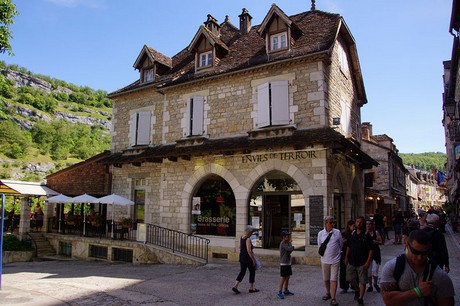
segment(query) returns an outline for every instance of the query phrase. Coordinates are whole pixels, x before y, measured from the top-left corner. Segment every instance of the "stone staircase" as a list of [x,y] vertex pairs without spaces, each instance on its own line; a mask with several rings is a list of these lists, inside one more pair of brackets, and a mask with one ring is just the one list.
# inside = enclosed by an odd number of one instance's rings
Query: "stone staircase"
[[49,242],[44,236],[43,233],[37,232],[30,232],[29,234],[32,239],[34,240],[33,247],[36,247],[36,251],[37,258],[43,258],[49,256],[54,256],[57,254],[56,251]]

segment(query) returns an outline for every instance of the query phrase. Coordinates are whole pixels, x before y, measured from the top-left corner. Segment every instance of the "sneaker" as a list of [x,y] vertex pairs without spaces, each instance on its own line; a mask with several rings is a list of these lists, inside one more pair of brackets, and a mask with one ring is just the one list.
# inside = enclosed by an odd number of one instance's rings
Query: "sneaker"
[[285,297],[286,296],[291,295],[291,296],[295,294],[286,289],[284,292]]
[[277,295],[278,298],[280,299],[284,299],[285,298],[283,293],[281,292],[280,291]]
[[368,292],[372,292],[373,291],[373,287],[371,286],[369,286],[366,291]]
[[358,298],[358,304],[360,305],[364,305],[364,302],[362,298]]
[[374,286],[376,290],[376,291],[380,293],[380,287],[378,285],[374,285]]

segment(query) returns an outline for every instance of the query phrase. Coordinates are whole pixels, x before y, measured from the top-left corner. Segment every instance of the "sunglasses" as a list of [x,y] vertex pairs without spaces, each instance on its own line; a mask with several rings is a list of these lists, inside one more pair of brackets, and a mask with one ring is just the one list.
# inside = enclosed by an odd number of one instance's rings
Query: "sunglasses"
[[420,251],[413,248],[412,247],[408,242],[408,244],[409,248],[412,254],[417,255],[423,256],[427,256],[430,251],[430,249],[429,249],[425,251]]

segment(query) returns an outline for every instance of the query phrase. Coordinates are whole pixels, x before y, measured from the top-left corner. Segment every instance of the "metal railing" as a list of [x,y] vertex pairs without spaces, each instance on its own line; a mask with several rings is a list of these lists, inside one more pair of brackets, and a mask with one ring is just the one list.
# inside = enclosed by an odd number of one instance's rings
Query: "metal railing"
[[[151,224],[145,224],[146,234],[145,243],[152,244],[172,251],[172,252],[184,254],[202,260],[206,263],[208,262],[208,252],[210,240],[206,238],[201,237]],[[95,227],[87,223],[83,232],[83,224],[70,225],[63,221],[59,226],[57,221],[50,218],[48,222],[47,232],[52,232],[61,234],[82,236],[87,237],[93,237],[118,240],[137,241],[137,223],[131,228],[123,228],[120,226],[114,226],[112,233],[112,225],[110,220],[99,226]]]
[[171,250],[171,251],[180,253],[201,259],[208,263],[208,249],[210,241],[209,239],[166,228],[150,224],[146,224],[146,242],[155,245]]

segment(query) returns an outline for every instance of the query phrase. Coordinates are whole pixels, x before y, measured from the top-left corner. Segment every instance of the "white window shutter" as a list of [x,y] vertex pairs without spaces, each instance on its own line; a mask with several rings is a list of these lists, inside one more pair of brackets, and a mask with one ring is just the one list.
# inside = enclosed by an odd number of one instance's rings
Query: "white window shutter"
[[151,112],[149,111],[142,111],[138,113],[138,122],[137,141],[137,145],[148,145],[150,144],[151,128]]
[[351,112],[350,108],[344,100],[341,100],[341,106],[342,110],[341,115],[341,122],[342,128],[346,135],[347,134],[351,134],[350,128],[351,126],[350,122],[351,118]]
[[130,119],[129,134],[129,145],[132,146],[136,145],[137,126],[137,113],[134,113],[130,115]]
[[271,81],[271,95],[272,117],[272,125],[286,125],[290,123],[289,116],[289,105],[288,84],[288,80],[282,80],[280,81]]
[[269,92],[269,83],[265,83],[258,86],[258,97],[257,95],[258,101],[258,128],[268,126],[270,125],[270,113]]
[[192,130],[191,131],[192,135],[202,135],[203,133],[204,105],[204,97],[200,96],[197,96],[193,98]]

